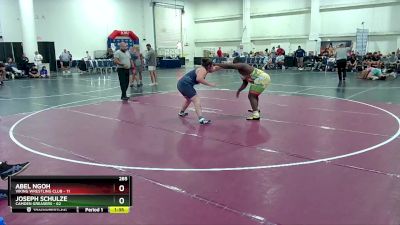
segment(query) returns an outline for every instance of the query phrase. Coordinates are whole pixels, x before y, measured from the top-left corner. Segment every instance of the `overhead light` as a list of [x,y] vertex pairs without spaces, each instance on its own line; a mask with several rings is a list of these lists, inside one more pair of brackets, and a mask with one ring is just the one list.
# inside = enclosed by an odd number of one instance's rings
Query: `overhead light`
[[160,2],[153,2],[155,6],[161,6],[171,8],[184,10],[184,6],[182,5],[178,5],[166,3]]

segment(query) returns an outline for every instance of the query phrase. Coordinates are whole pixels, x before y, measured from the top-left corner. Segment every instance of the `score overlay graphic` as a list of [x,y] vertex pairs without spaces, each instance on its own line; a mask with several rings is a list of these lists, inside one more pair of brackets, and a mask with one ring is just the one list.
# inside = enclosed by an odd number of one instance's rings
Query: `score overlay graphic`
[[9,179],[9,199],[8,203],[13,213],[122,213],[129,213],[132,202],[132,185],[130,176],[16,176]]

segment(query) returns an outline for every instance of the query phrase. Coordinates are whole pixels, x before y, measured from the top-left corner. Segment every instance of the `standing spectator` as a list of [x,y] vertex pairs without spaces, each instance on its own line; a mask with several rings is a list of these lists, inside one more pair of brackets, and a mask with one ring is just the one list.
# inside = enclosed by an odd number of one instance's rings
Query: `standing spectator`
[[136,75],[139,74],[139,79],[137,82],[137,87],[139,87],[143,86],[142,79],[143,66],[144,64],[143,60],[143,56],[140,52],[140,51],[139,47],[135,47],[134,49],[133,47],[133,54],[134,58],[132,58],[133,66],[134,64],[133,76],[133,80],[137,79],[136,78]]
[[158,85],[157,81],[156,70],[156,54],[154,50],[155,49],[152,49],[150,44],[148,44],[146,45],[147,51],[147,53],[145,57],[148,67],[149,73],[150,73],[151,81],[152,82],[149,86]]
[[323,52],[322,50],[322,54],[321,52],[322,56],[328,57],[329,56],[329,52],[328,48],[325,48]]
[[221,63],[223,55],[223,53],[221,49],[221,47],[219,47],[219,49],[217,51],[217,56],[218,58],[216,60],[217,63]]
[[24,73],[26,76],[29,72],[29,57],[28,59],[24,53],[22,55],[21,64],[21,68],[24,72]]
[[6,74],[5,70],[5,66],[4,64],[0,62],[0,86],[4,85],[5,76]]
[[276,63],[279,69],[280,66],[281,67],[283,71],[284,70],[285,70],[284,62],[285,56],[285,50],[278,45],[278,47],[276,51],[276,55],[277,55],[276,59]]
[[126,93],[127,90],[129,85],[129,71],[131,67],[131,60],[129,52],[127,50],[127,45],[125,42],[121,42],[120,45],[120,49],[115,52],[114,55],[114,61],[117,66],[117,71],[119,79],[121,91],[121,100],[125,101],[129,100]]
[[86,55],[85,59],[84,57],[85,61],[90,60],[92,59],[88,51],[86,51]]
[[217,51],[217,55],[220,59],[221,58],[223,57],[223,53],[220,46],[219,49]]
[[268,55],[269,53],[269,49],[267,47],[265,50],[265,54]]
[[138,87],[138,82],[136,76],[136,70],[134,62],[138,57],[134,49],[135,49],[134,47],[130,47],[129,49],[129,53],[131,58],[131,67],[129,79],[129,86],[132,88],[134,85],[135,80],[136,82]]
[[274,54],[274,57],[276,53],[276,49],[274,45],[271,49],[270,54]]
[[332,43],[330,43],[328,49],[328,56],[331,57],[335,55],[335,49],[333,47]]
[[397,55],[398,60],[400,60],[400,48],[398,48],[396,52],[396,57]]
[[64,73],[68,71],[69,71],[70,57],[71,57],[69,53],[68,53],[66,49],[64,49],[64,51],[60,54],[59,58],[60,60],[61,68],[63,72]]
[[276,51],[276,55],[278,56],[285,55],[285,50],[284,49],[279,46],[281,45],[278,45],[278,49]]
[[306,53],[301,47],[302,46],[298,46],[298,48],[295,52],[295,54],[297,61],[297,65],[299,70],[303,70],[304,68],[304,57]]
[[34,64],[39,68],[40,68],[42,64],[43,56],[41,54],[40,55],[38,51],[35,52],[34,60]]
[[338,48],[336,50],[336,62],[338,71],[338,75],[339,81],[345,80],[346,76],[347,55],[347,52],[351,50],[351,48],[347,48],[343,45],[345,44],[340,44]]
[[68,51],[69,59],[69,67],[72,67],[72,53],[71,55],[70,51]]

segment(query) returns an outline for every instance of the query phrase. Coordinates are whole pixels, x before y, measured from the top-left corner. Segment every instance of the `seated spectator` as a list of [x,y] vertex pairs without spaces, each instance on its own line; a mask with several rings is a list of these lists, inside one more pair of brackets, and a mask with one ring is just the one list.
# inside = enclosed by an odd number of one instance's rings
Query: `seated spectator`
[[381,69],[380,68],[368,67],[368,68],[362,71],[359,76],[360,79],[377,80],[385,80],[389,77],[394,78],[392,79],[396,78],[396,74],[395,73],[390,71],[390,73],[388,72],[383,73]]
[[284,61],[285,57],[284,55],[280,55],[276,57],[276,63],[279,69],[281,66],[282,70],[285,70]]
[[389,63],[394,64],[398,63],[400,61],[396,55],[395,51],[394,53],[393,51],[389,56],[388,58],[389,62]]
[[233,58],[238,57],[239,57],[239,53],[235,51],[233,51],[232,57],[235,57]]
[[369,61],[372,60],[372,56],[373,56],[371,52],[368,52],[368,53],[364,55],[363,60]]
[[254,57],[254,55],[253,51],[250,51],[249,53],[249,57]]
[[44,65],[40,71],[40,76],[43,78],[48,78],[49,76],[48,77],[48,72],[45,66]]
[[381,58],[380,54],[378,52],[374,52],[372,56],[372,61],[379,61]]
[[355,55],[353,55],[355,54],[351,55],[347,62],[347,67],[348,71],[355,72],[357,71],[357,60]]
[[329,56],[327,59],[327,63],[326,68],[327,66],[326,70],[329,71],[335,71],[336,58],[333,56]]
[[4,85],[4,80],[6,79],[5,76],[6,72],[5,71],[5,65],[2,63],[0,63],[0,86]]
[[264,58],[262,63],[266,64],[267,63],[269,62],[270,58],[270,56],[268,55],[264,55]]
[[110,48],[107,49],[106,58],[109,59],[113,59],[114,58],[114,54],[112,49]]
[[320,53],[317,57],[316,55],[314,59],[315,62],[313,70],[316,71],[322,71],[323,59],[323,57]]
[[24,75],[23,71],[22,71],[18,69],[17,70],[17,66],[11,57],[10,56],[7,60],[6,67],[5,69],[7,73],[8,72],[12,74],[12,78],[14,79],[15,78],[20,78],[24,77]]
[[381,60],[381,56],[377,53],[379,52],[374,52],[371,58],[371,62],[369,63],[369,67],[371,67],[382,68],[383,64]]
[[264,69],[271,69],[275,67],[273,59],[271,56],[271,54],[270,54],[266,56],[265,57],[263,61],[264,65]]
[[85,58],[82,58],[82,60],[79,60],[78,63],[78,69],[80,70],[80,74],[82,74],[90,71],[88,71],[88,68],[89,70],[88,65],[91,65],[91,61],[85,61]]
[[364,56],[362,60],[363,68],[365,68],[369,66],[371,64],[372,60],[372,53],[369,52],[365,55]]
[[39,72],[36,66],[33,66],[29,71],[29,77],[32,78],[39,78],[40,76]]

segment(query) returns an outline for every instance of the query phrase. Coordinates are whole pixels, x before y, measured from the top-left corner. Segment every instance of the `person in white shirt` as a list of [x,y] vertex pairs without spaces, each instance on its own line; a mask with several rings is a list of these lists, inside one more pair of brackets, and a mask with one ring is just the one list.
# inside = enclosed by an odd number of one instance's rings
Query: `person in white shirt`
[[351,52],[351,47],[345,47],[344,44],[340,44],[338,48],[336,50],[336,62],[337,66],[338,74],[339,81],[345,80],[346,76],[347,55],[347,54],[350,50]]
[[84,58],[86,61],[91,60],[91,57],[88,51],[86,51],[86,57]]
[[40,54],[39,53],[37,50],[35,53],[34,59],[34,63],[37,68],[40,68],[42,64],[43,56]]
[[64,50],[60,55],[59,57],[62,71],[64,72],[62,73],[70,73],[69,69],[71,58],[71,56],[69,52],[68,53],[66,49],[64,49]]

